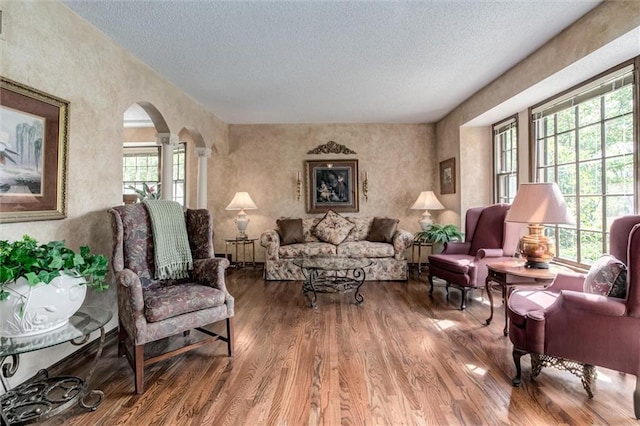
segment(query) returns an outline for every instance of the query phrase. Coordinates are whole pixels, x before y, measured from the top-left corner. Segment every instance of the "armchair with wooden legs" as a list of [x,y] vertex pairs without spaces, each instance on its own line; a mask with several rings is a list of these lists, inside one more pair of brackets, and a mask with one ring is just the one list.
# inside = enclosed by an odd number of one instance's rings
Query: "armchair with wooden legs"
[[[115,207],[110,210],[114,237],[112,265],[115,275],[118,296],[119,334],[119,355],[127,357],[135,373],[135,389],[138,394],[144,393],[144,367],[220,339],[225,343],[228,356],[233,356],[233,332],[234,300],[227,290],[225,282],[225,270],[229,265],[228,260],[213,257],[213,234],[210,211],[185,209],[185,221],[194,268],[186,279],[172,280],[159,280],[154,278],[155,274],[153,233],[149,214],[144,204],[138,203]],[[185,338],[184,346],[161,354],[145,355],[145,345],[164,338],[182,334],[186,337],[191,330],[197,330],[205,336],[200,340]],[[226,336],[204,327],[220,321],[226,321]]]

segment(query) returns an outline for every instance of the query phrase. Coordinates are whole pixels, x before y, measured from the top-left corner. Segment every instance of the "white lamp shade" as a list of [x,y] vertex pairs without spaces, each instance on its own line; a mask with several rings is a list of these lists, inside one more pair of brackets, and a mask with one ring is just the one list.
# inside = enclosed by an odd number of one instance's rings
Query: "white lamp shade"
[[236,192],[233,199],[230,203],[226,208],[226,210],[253,210],[258,208],[251,198],[248,192]]
[[434,191],[422,191],[419,196],[411,208],[411,209],[424,210],[441,210],[445,208],[438,200],[433,192]]
[[520,185],[513,202],[507,214],[505,221],[510,222],[544,224],[568,224],[573,223],[573,219],[562,194],[556,183],[526,183]]

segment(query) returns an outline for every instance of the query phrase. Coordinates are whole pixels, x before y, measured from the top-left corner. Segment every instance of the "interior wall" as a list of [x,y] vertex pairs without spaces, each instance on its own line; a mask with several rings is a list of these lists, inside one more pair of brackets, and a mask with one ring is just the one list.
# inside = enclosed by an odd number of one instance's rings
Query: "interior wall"
[[[110,218],[107,209],[122,202],[122,169],[123,113],[131,104],[141,101],[151,102],[162,114],[173,133],[188,125],[199,130],[208,144],[216,144],[221,151],[226,152],[227,134],[226,124],[146,66],[59,2],[20,2],[0,0],[0,7],[3,12],[3,36],[0,40],[0,71],[3,76],[70,102],[67,182],[67,219],[59,220],[0,224],[1,239],[14,240],[28,233],[40,241],[64,240],[74,248],[87,244],[96,252],[110,256],[112,240]],[[20,383],[40,369],[50,365],[78,348],[68,343],[53,348],[21,356],[19,372],[9,381],[12,386]],[[115,316],[106,329],[116,326],[115,287],[105,293],[90,292],[86,303],[109,305]]]
[[[458,175],[461,181],[460,187],[469,192],[465,196],[461,198],[461,212],[466,212],[469,208],[487,205],[492,203],[493,199],[493,163],[492,132],[490,127],[483,126],[481,127],[460,127],[460,162],[461,166]],[[461,216],[461,224],[464,228],[464,215]]]
[[[217,252],[224,252],[223,238],[234,238],[236,230],[233,220],[238,212],[223,210],[237,191],[248,191],[259,209],[247,211],[251,221],[248,228],[249,237],[258,238],[263,231],[275,228],[277,217],[294,217],[323,216],[306,214],[305,205],[306,189],[305,160],[342,159],[359,159],[359,212],[344,215],[369,216],[385,216],[399,218],[401,228],[414,232],[419,230],[418,221],[422,211],[409,210],[421,191],[437,189],[437,170],[434,129],[433,125],[333,124],[284,125],[229,125],[229,153],[210,162],[209,185],[220,188],[219,201],[216,206],[209,199],[209,206],[214,213],[216,234],[215,241]],[[356,152],[352,155],[336,154],[311,155],[306,152],[332,140]],[[362,179],[366,171],[368,175],[368,200],[362,193]],[[302,179],[302,196],[297,200],[296,177],[299,171]],[[264,250],[258,246],[257,260],[264,260]]]
[[[515,96],[625,34],[640,26],[640,2],[604,2],[563,31],[539,49],[462,103],[436,124],[437,150],[438,161],[443,161],[455,155],[458,166],[458,180],[462,183],[454,195],[442,196],[441,202],[449,209],[445,221],[461,224],[461,215],[455,212],[465,212],[464,207],[480,201],[484,204],[491,203],[491,180],[486,180],[484,185],[488,190],[481,193],[487,194],[483,200],[478,200],[478,183],[471,179],[460,179],[460,174],[477,167],[477,158],[483,158],[488,147],[477,145],[474,150],[464,146],[462,126],[466,123]],[[522,171],[529,181],[529,163],[527,169]],[[540,102],[551,94],[541,94]],[[524,123],[521,115],[520,124]]]

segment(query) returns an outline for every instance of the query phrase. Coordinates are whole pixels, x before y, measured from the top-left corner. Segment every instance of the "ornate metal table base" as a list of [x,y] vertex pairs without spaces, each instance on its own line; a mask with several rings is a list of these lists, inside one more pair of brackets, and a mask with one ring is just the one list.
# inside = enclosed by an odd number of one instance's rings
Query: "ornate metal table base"
[[584,388],[589,398],[593,398],[593,394],[591,388],[597,378],[597,374],[595,366],[561,358],[545,355],[535,354],[531,353],[532,375],[532,379],[535,379],[540,373],[543,367],[553,367],[560,370],[568,371],[581,379]]
[[[99,344],[93,364],[85,380],[72,376],[64,376],[50,377],[47,370],[40,370],[36,376],[29,381],[17,386],[0,396],[0,403],[3,421],[7,422],[12,425],[22,425],[42,421],[69,408],[77,403],[84,408],[93,411],[102,403],[104,395],[102,391],[88,389],[88,384],[95,370],[103,349],[105,338],[104,328],[101,327]],[[0,358],[0,365],[2,365],[2,374],[4,378],[12,377],[17,371],[19,363],[18,355]],[[80,339],[70,341],[75,345],[82,345],[88,340],[89,334]],[[11,357],[11,361],[6,360]]]
[[363,268],[355,268],[341,274],[335,271],[330,271],[315,269],[308,269],[302,268],[305,278],[302,289],[304,294],[312,293],[311,304],[312,308],[317,308],[317,293],[331,293],[355,291],[354,296],[356,304],[360,304],[364,302],[364,297],[360,292],[360,288],[363,284],[365,279],[365,273]]

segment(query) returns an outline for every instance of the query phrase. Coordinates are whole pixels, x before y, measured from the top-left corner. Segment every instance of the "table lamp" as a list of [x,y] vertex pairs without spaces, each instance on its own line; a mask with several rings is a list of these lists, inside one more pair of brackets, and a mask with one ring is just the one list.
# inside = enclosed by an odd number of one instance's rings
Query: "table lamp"
[[226,208],[226,210],[239,210],[237,217],[234,221],[236,225],[238,233],[237,234],[237,239],[248,239],[245,232],[250,220],[244,210],[250,210],[257,209],[257,207],[247,192],[236,192],[230,204]]
[[430,214],[428,210],[441,210],[445,208],[438,200],[433,192],[434,191],[422,191],[419,196],[411,208],[411,209],[424,210],[424,211],[419,222],[421,227],[423,231],[426,231],[433,222]]
[[504,221],[511,222],[528,223],[529,234],[522,237],[519,244],[520,253],[527,260],[525,268],[549,269],[549,263],[555,255],[553,242],[543,234],[544,228],[543,224],[567,224],[573,221],[565,200],[556,183],[526,183],[520,185],[513,202]]

